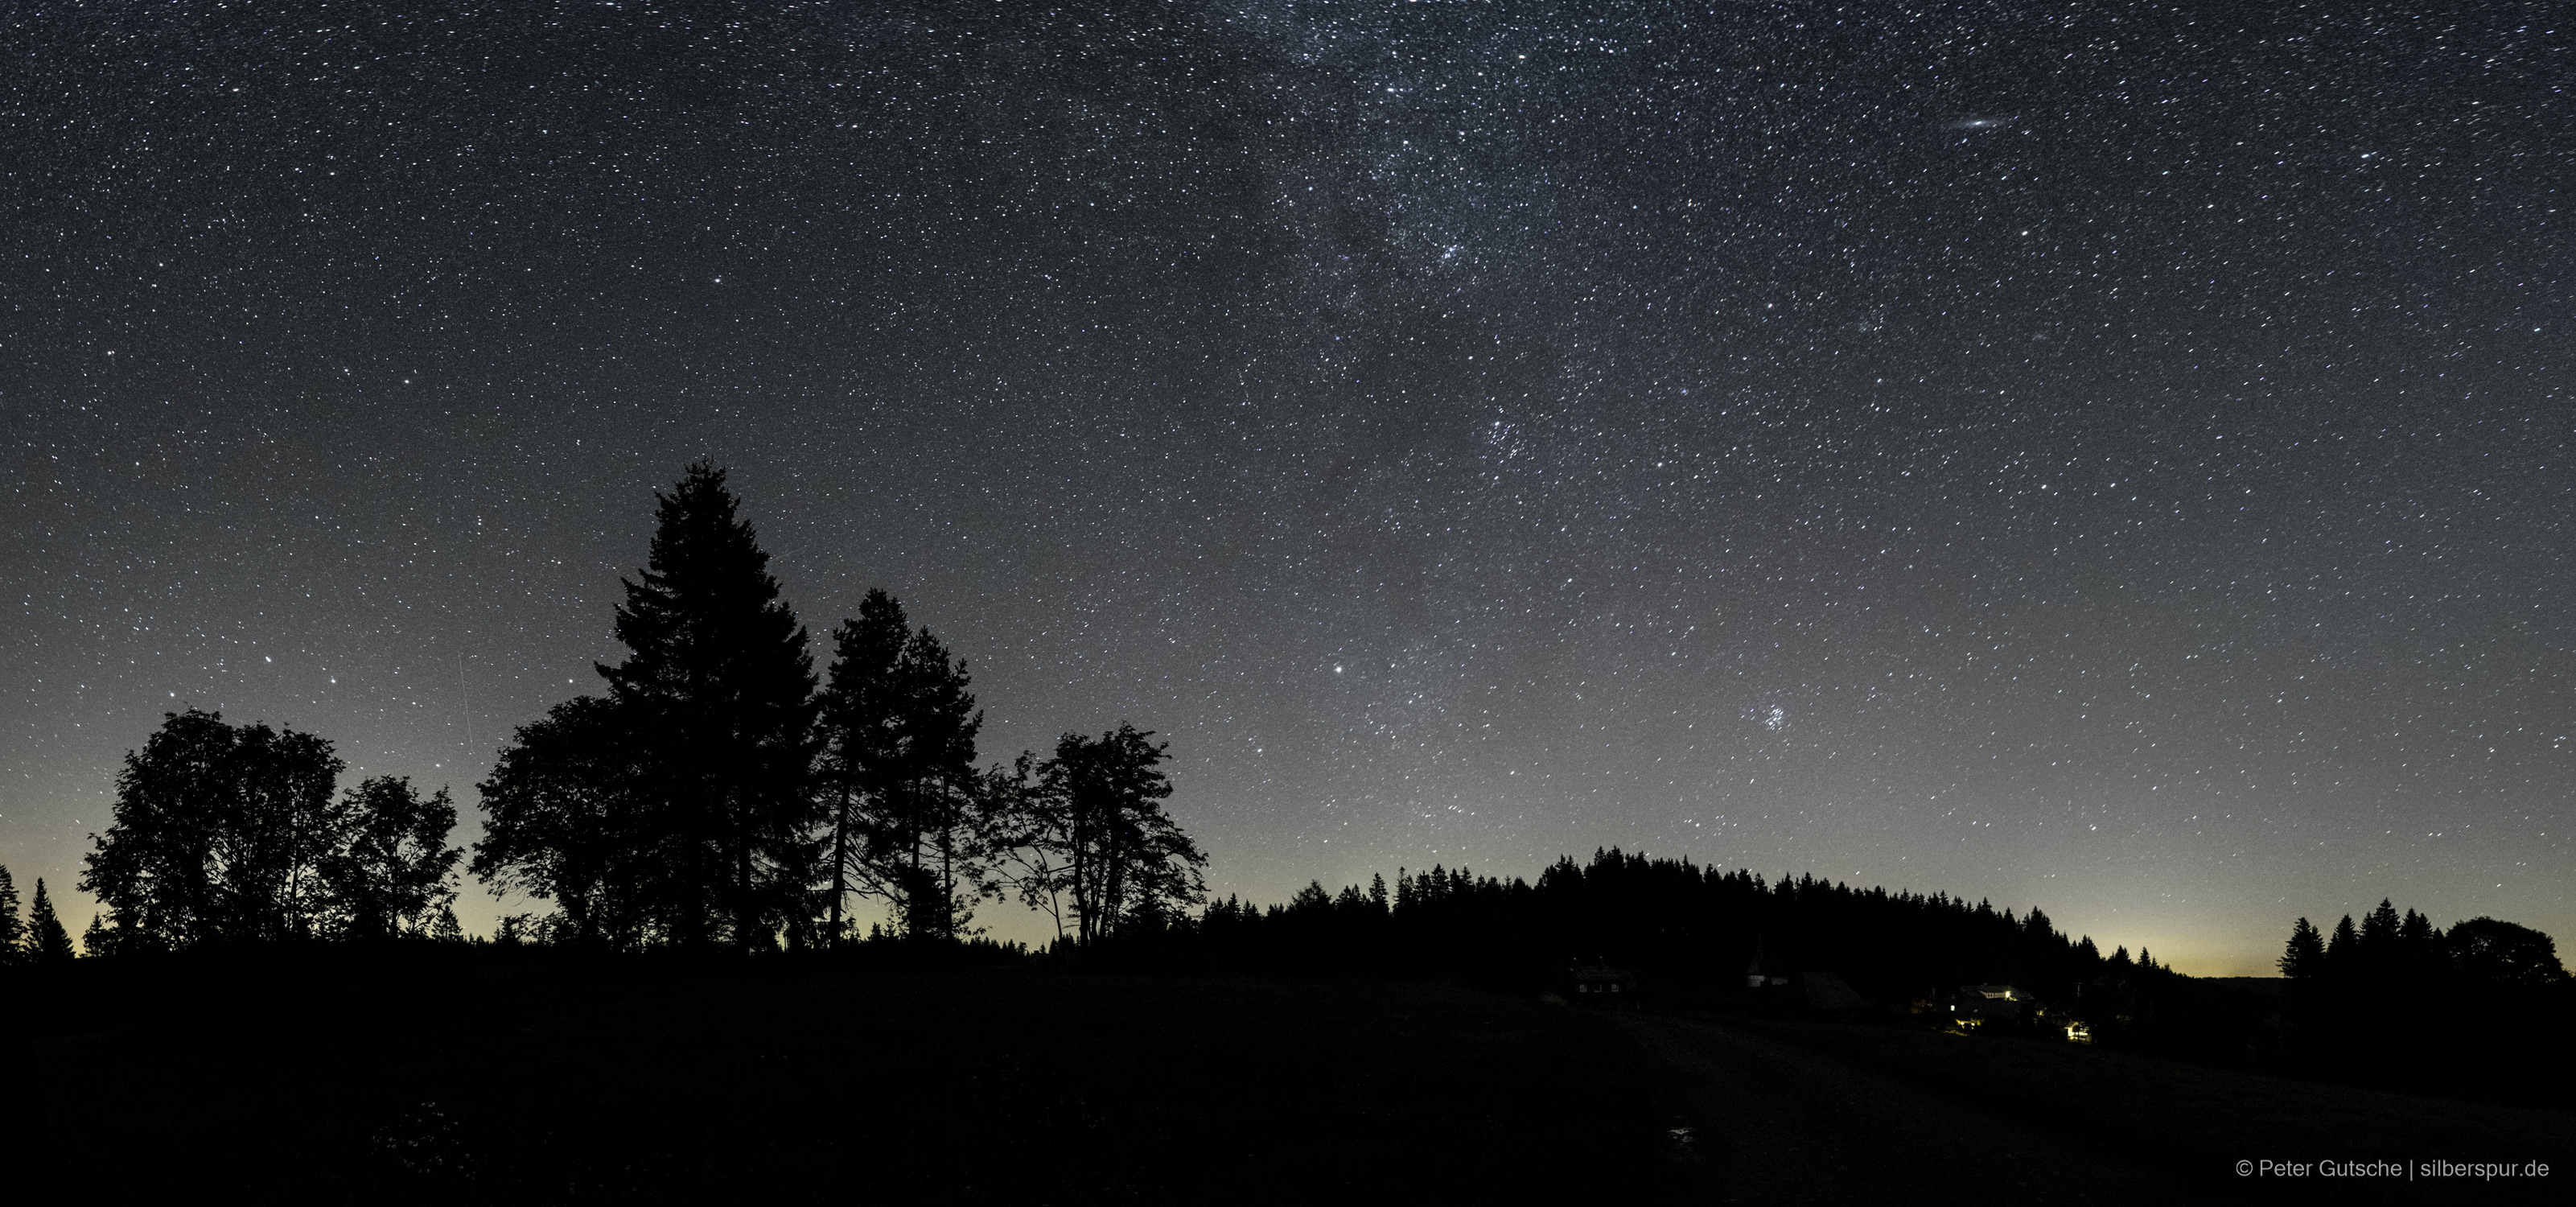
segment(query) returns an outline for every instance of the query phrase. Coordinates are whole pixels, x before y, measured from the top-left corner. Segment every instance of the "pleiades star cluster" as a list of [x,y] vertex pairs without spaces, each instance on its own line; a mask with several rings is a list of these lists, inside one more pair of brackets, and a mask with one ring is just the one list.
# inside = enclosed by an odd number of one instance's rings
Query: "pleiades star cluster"
[[[87,921],[75,880],[124,753],[183,705],[320,732],[360,771],[471,790],[513,728],[597,684],[620,579],[643,564],[654,489],[700,456],[728,467],[797,610],[819,633],[883,585],[973,665],[989,761],[1129,719],[1172,742],[1175,813],[1212,853],[1214,887],[1260,900],[1435,863],[1511,875],[1602,846],[2044,907],[2061,926],[2205,973],[2264,972],[2294,916],[2326,918],[2392,897],[2444,924],[2484,913],[2570,934],[2571,601],[2570,42],[2558,4],[1884,3],[300,3],[23,5],[0,21],[0,419],[7,455],[0,553],[0,861]],[[475,890],[461,902],[469,927],[533,906]],[[1006,938],[1036,933],[1015,905],[982,914]]]

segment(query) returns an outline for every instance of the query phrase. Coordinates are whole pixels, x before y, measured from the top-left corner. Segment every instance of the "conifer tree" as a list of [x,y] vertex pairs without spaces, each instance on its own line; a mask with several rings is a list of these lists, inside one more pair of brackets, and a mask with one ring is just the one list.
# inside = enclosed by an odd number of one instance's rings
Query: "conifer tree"
[[2402,923],[2390,899],[2385,898],[2364,920],[2359,935],[2366,948],[2384,948],[2396,943]]
[[29,909],[24,947],[30,962],[40,965],[57,965],[70,962],[75,954],[70,938],[62,925],[50,900],[44,879],[38,878]]
[[2384,899],[2363,919],[2355,952],[2355,973],[2365,983],[2376,985],[2399,973],[2402,922],[2390,899]]
[[2352,917],[2347,914],[2342,917],[2332,933],[2325,950],[2324,971],[2335,978],[2350,978],[2359,962],[2360,940]]
[[990,883],[999,825],[997,792],[1008,787],[974,767],[981,720],[966,667],[925,627],[912,631],[899,602],[881,590],[869,592],[858,616],[835,631],[835,655],[822,705],[829,825],[827,862],[832,892],[827,930],[842,933],[841,903],[853,891],[883,898],[904,935],[953,939]]
[[2428,984],[2446,971],[2448,962],[2443,946],[2443,935],[2424,915],[2410,908],[2400,925],[2398,942],[2402,974],[2419,984]]
[[908,641],[900,671],[906,698],[904,779],[890,815],[874,830],[885,846],[881,862],[908,862],[907,932],[954,939],[983,889],[989,854],[982,779],[973,763],[983,716],[970,692],[965,663],[953,657],[926,627]]
[[2409,945],[2428,944],[2438,942],[2440,937],[2438,930],[2432,926],[2428,917],[2410,907],[2400,925],[2399,934],[2401,943]]
[[2316,929],[2305,917],[2297,919],[2291,936],[2277,965],[2283,975],[2294,980],[2304,980],[2318,976],[2324,969],[2325,951],[2323,940]]
[[814,677],[806,632],[783,601],[753,526],[743,519],[723,472],[701,461],[659,502],[647,569],[625,589],[614,627],[631,655],[617,666],[600,666],[624,722],[646,735],[653,857],[671,870],[656,910],[673,940],[687,945],[726,940],[742,951],[771,945],[778,928],[808,916],[806,893],[814,873],[810,771],[815,752]]
[[828,808],[826,860],[829,878],[826,929],[828,942],[840,943],[849,930],[843,911],[852,892],[885,893],[868,872],[868,839],[872,800],[894,789],[892,769],[899,763],[902,746],[898,673],[910,627],[899,602],[879,588],[864,597],[857,618],[846,620],[834,631],[835,651],[821,703],[823,785]]
[[20,916],[20,897],[6,866],[0,866],[0,967],[19,961],[24,948],[25,926]]

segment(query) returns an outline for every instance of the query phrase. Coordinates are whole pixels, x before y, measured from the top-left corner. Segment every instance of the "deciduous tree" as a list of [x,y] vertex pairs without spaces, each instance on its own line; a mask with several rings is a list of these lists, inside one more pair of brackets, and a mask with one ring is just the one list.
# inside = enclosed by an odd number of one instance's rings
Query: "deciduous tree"
[[561,935],[572,943],[627,947],[662,937],[653,905],[683,895],[662,891],[659,882],[674,871],[653,858],[656,794],[648,789],[652,762],[618,706],[606,699],[584,696],[556,706],[542,719],[518,730],[479,789],[487,822],[486,836],[474,845],[470,872],[500,893],[519,892],[555,903],[562,915]]
[[424,799],[405,778],[385,776],[366,780],[344,794],[336,826],[343,840],[322,862],[322,877],[333,904],[335,929],[344,936],[361,939],[392,938],[408,929],[418,931],[456,896],[451,879],[463,852],[445,843],[456,821],[455,807],[444,787]]
[[1022,840],[1043,845],[1053,851],[1054,889],[1069,899],[1081,942],[1093,943],[1133,924],[1151,924],[1204,897],[1205,856],[1162,808],[1172,788],[1158,766],[1169,758],[1167,746],[1150,742],[1151,733],[1125,724],[1095,739],[1069,733],[1060,738],[1054,756],[1038,766],[1036,787],[1023,798]]
[[174,947],[215,940],[257,940],[311,935],[330,904],[317,865],[339,842],[332,796],[341,764],[326,739],[261,724],[232,726],[215,714],[192,710],[166,715],[163,727],[125,760],[108,833],[95,836],[81,884],[107,906],[121,943],[147,947]]
[[2550,936],[2532,928],[2488,917],[2480,917],[2454,924],[2445,935],[2457,973],[2471,982],[2497,986],[2535,988],[2558,983],[2568,979]]

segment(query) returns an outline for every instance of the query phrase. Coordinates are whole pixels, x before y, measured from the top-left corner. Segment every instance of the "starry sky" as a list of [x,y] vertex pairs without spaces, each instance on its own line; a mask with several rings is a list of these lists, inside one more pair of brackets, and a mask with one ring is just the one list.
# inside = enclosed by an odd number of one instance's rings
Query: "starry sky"
[[[2210,975],[2267,973],[2291,922],[2395,900],[2446,923],[2492,913],[2576,940],[2571,602],[2571,43],[2557,4],[1323,2],[294,3],[21,6],[0,19],[0,508],[0,861],[88,919],[74,881],[122,755],[183,704],[330,736],[357,774],[401,774],[471,793],[512,728],[597,685],[620,579],[642,564],[655,489],[699,456],[729,467],[795,607],[821,633],[882,585],[973,664],[989,761],[1129,719],[1171,740],[1176,813],[1212,853],[1211,886],[1261,900],[1434,862],[1514,875],[1601,845],[2045,908],[2061,925]],[[473,888],[459,904],[470,928],[523,908]],[[985,910],[1000,935],[1036,934],[1016,906]]]

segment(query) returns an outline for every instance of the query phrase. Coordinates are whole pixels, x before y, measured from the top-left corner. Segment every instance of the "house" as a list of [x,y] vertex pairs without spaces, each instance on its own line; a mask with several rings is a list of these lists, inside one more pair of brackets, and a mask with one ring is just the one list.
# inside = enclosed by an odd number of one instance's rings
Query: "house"
[[1963,1026],[1972,1028],[1990,1021],[2006,1021],[2020,1016],[2030,996],[2011,985],[1993,984],[1960,986],[1957,998],[1950,1008],[1951,1017]]
[[1757,944],[1746,970],[1746,987],[1755,989],[1788,985],[1790,979],[1773,966],[1766,956],[1762,941],[1757,935]]
[[1572,965],[1567,974],[1573,1000],[1624,1004],[1634,1003],[1637,990],[1637,981],[1633,970],[1599,963]]

